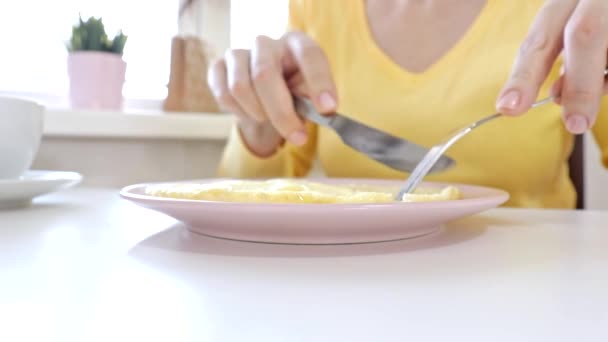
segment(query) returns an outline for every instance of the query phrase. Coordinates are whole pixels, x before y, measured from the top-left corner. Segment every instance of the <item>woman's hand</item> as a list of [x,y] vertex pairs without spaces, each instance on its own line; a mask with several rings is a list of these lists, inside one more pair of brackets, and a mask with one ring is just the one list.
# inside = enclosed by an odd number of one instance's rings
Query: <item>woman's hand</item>
[[291,32],[277,40],[262,36],[256,39],[255,47],[251,50],[228,50],[224,58],[215,63],[209,71],[208,81],[215,98],[221,107],[238,115],[241,134],[251,150],[258,155],[270,155],[281,144],[284,138],[297,145],[305,144],[307,137],[304,124],[295,112],[291,94],[309,97],[319,112],[328,113],[335,111],[337,104],[336,90],[331,74],[328,60],[320,47],[310,38],[303,33]]
[[581,134],[588,130],[594,123],[598,114],[601,97],[606,93],[607,88],[604,72],[607,65],[608,45],[608,0],[547,0],[537,16],[526,39],[522,45],[509,79],[502,91],[497,102],[497,110],[508,115],[518,115],[527,111],[538,96],[539,90],[559,55],[563,53],[564,65],[561,77],[553,87],[553,95],[559,95],[559,102],[563,108],[562,116],[567,129],[574,134]]

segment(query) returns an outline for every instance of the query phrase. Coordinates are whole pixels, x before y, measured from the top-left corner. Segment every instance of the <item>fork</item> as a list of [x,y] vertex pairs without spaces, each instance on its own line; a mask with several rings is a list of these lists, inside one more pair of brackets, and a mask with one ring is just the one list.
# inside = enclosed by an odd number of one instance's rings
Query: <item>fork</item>
[[[432,147],[414,169],[403,186],[395,197],[395,200],[400,201],[402,200],[404,195],[413,192],[426,176],[437,161],[449,148],[462,138],[478,127],[503,115],[502,113],[495,113],[485,117],[459,130],[443,142]],[[556,99],[556,96],[550,96],[532,104],[531,108],[535,108],[542,105],[552,102]],[[608,68],[604,70],[604,77],[608,76]]]
[[[407,179],[404,185],[394,199],[400,201],[402,200],[404,195],[414,192],[414,191],[437,161],[449,148],[462,138],[477,128],[499,117],[504,115],[500,113],[495,113],[478,120],[459,130],[443,142],[432,147],[415,168]],[[555,100],[555,96],[550,96],[534,103],[531,108],[534,108],[549,103]]]

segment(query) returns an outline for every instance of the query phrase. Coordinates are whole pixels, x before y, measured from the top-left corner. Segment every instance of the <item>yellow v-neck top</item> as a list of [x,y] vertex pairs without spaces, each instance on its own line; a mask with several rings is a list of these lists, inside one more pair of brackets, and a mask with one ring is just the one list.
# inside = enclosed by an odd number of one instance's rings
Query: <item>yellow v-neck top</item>
[[[489,0],[468,31],[452,49],[423,73],[410,73],[399,66],[381,50],[374,40],[369,29],[363,0],[291,0],[290,5],[290,28],[305,32],[318,42],[328,56],[338,91],[340,112],[383,130],[425,146],[432,146],[445,138],[448,133],[493,112],[496,97],[507,78],[516,54],[543,0],[513,1]],[[566,131],[561,121],[560,107],[550,104],[532,110],[522,117],[498,119],[478,129],[452,147],[448,153],[458,164],[448,171],[428,176],[427,180],[485,185],[506,190],[512,195],[506,205],[520,207],[574,208],[577,195],[568,175],[568,160],[573,144],[573,136]],[[250,152],[234,129],[225,149],[219,168],[219,176],[240,178],[305,177],[317,157],[326,175],[333,177],[404,179],[408,174],[395,171],[354,151],[342,143],[335,133],[327,129],[308,124],[309,140],[305,146],[297,147],[287,143],[275,154],[267,158],[258,158]],[[593,132],[602,151],[604,165],[608,166],[608,99],[605,99]],[[558,64],[542,89],[540,96],[548,95],[549,86],[558,76]]]

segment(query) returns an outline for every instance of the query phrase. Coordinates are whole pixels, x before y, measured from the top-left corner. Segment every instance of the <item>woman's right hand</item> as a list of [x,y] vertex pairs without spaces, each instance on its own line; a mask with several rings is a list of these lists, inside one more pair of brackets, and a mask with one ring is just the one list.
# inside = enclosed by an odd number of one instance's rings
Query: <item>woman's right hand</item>
[[308,36],[299,32],[291,32],[276,40],[263,36],[257,37],[254,49],[248,50],[237,49],[227,51],[223,58],[214,63],[208,74],[208,83],[219,105],[224,109],[237,115],[239,128],[241,135],[252,152],[260,156],[270,156],[286,139],[296,145],[303,145],[307,140],[307,133],[303,122],[296,113],[293,105],[292,94],[309,98],[320,113],[331,113],[336,110],[337,102],[336,88],[332,78],[329,63],[322,49]]

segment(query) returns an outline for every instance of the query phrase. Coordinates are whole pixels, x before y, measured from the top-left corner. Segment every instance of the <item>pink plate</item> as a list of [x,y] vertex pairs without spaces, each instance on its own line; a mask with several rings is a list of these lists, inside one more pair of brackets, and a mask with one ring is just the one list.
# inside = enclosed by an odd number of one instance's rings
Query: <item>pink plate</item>
[[[435,232],[443,224],[456,219],[478,213],[503,204],[510,196],[502,190],[485,187],[460,184],[451,184],[461,189],[464,199],[447,201],[412,203],[357,204],[276,204],[219,202],[173,199],[145,195],[144,189],[151,183],[132,185],[121,189],[121,196],[141,206],[164,213],[184,223],[191,231],[211,236],[240,240],[275,243],[314,244],[360,243],[384,241],[417,237]],[[399,187],[403,182],[380,180],[357,179],[325,179],[324,182],[390,186]],[[441,187],[447,185],[442,183],[425,183],[424,187]],[[196,182],[210,182],[218,179],[196,180]]]

